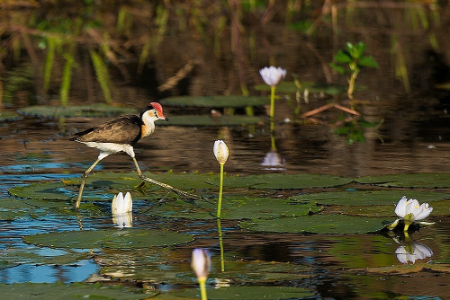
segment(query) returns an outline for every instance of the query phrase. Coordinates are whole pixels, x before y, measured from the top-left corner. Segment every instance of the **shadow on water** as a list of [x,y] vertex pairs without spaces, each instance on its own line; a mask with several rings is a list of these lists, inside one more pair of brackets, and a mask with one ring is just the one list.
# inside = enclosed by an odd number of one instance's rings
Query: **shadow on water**
[[[157,126],[155,134],[134,147],[143,172],[218,172],[218,165],[212,153],[212,145],[217,138],[227,141],[231,154],[226,166],[227,175],[282,174],[323,174],[354,178],[389,174],[448,173],[448,154],[450,150],[449,106],[450,48],[446,25],[449,21],[448,7],[399,1],[335,3],[328,7],[327,1],[283,1],[283,5],[244,6],[228,15],[233,6],[222,3],[219,10],[195,7],[201,3],[162,3],[122,5],[100,12],[86,1],[83,20],[64,10],[60,17],[71,22],[59,22],[55,14],[60,11],[50,3],[36,15],[35,1],[24,1],[23,7],[10,7],[11,16],[33,16],[28,23],[20,18],[2,29],[0,46],[8,50],[0,53],[0,71],[3,95],[0,105],[10,112],[36,103],[49,105],[106,102],[137,108],[164,97],[184,95],[265,94],[253,88],[260,81],[258,69],[271,64],[288,69],[287,82],[297,79],[304,84],[327,82],[346,84],[345,78],[331,72],[328,63],[347,41],[363,41],[380,66],[379,70],[361,71],[355,91],[356,109],[363,115],[354,122],[345,122],[347,114],[332,108],[310,119],[301,119],[301,114],[334,102],[349,106],[346,96],[317,93],[280,93],[276,103],[275,132],[271,137],[268,121],[248,126]],[[40,118],[27,115],[0,123],[1,160],[0,173],[1,222],[0,237],[0,283],[107,282],[172,291],[196,286],[189,264],[192,247],[207,247],[214,257],[208,288],[246,285],[300,287],[312,291],[311,299],[419,299],[444,299],[448,293],[448,229],[450,221],[444,211],[430,218],[435,224],[413,233],[410,241],[404,235],[358,234],[333,235],[319,234],[258,233],[241,229],[237,220],[225,220],[222,224],[226,273],[220,273],[220,248],[215,221],[164,218],[150,213],[155,206],[153,196],[135,191],[132,230],[162,228],[195,235],[195,241],[181,246],[125,250],[103,245],[91,249],[61,248],[24,242],[24,238],[40,233],[80,231],[80,217],[85,231],[113,230],[126,235],[129,229],[115,229],[110,210],[111,190],[88,185],[86,206],[78,217],[70,208],[71,190],[60,190],[62,198],[45,206],[37,199],[17,199],[9,195],[10,188],[77,178],[98,157],[96,151],[68,141],[71,135],[107,119],[77,116],[69,118]],[[133,162],[126,154],[117,154],[102,161],[93,172],[126,172],[134,170]],[[312,192],[368,189],[354,182],[341,188],[306,190],[266,190],[263,195],[283,199]],[[163,107],[166,116],[210,114],[210,109],[168,106]],[[416,188],[372,187],[414,196]],[[264,118],[268,107],[256,107],[254,113]],[[216,190],[205,190],[209,200],[215,200]],[[448,193],[448,187],[439,187],[430,192]],[[99,53],[108,58],[109,67],[98,58]],[[245,114],[244,108],[237,108],[235,114]],[[240,189],[252,197],[252,189]],[[287,2],[296,13],[287,9]]]

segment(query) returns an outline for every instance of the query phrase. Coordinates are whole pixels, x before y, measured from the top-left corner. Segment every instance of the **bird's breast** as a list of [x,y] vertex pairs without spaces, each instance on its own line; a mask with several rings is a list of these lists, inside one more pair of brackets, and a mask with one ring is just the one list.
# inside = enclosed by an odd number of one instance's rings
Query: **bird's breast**
[[153,133],[155,129],[155,125],[153,124],[148,124],[150,125],[143,124],[145,125],[141,125],[141,138],[147,137]]

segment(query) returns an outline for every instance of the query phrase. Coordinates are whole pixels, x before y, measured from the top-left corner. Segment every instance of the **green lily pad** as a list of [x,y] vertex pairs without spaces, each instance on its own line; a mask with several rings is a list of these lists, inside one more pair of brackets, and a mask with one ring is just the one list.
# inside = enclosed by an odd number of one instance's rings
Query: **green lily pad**
[[134,299],[147,299],[159,293],[145,290],[145,294],[142,289],[117,286],[111,286],[99,284],[85,284],[79,283],[69,284],[57,283],[51,284],[43,283],[39,284],[33,283],[26,283],[18,284],[16,283],[11,285],[5,284],[0,284],[0,293],[3,300],[30,299],[51,299],[60,300],[73,299],[118,299],[125,299],[129,300]]
[[29,247],[25,248],[10,248],[6,249],[1,252],[0,263],[2,265],[12,266],[20,264],[46,264],[63,265],[72,264],[87,257],[88,253],[84,253],[67,251],[62,250],[46,249],[35,247]]
[[67,188],[60,182],[47,182],[45,183],[38,183],[25,186],[16,186],[9,189],[9,194],[15,197],[33,199],[43,199],[50,200],[67,201],[76,196],[72,190]]
[[450,187],[450,174],[444,173],[422,173],[418,174],[406,174],[390,175],[372,176],[362,177],[355,180],[356,182],[364,184],[371,184],[380,186],[403,187],[428,188],[445,188]]
[[216,96],[184,96],[167,98],[160,100],[163,105],[179,106],[184,107],[224,107],[228,108],[231,107],[239,107],[256,106],[265,105],[270,103],[269,97],[253,96],[235,96],[231,95],[229,96],[220,95]]
[[[308,215],[319,212],[321,208],[314,204],[291,203],[293,202],[284,199],[262,198],[236,197],[224,197],[222,204],[222,219],[234,219],[257,218],[268,219],[278,217],[292,217]],[[192,204],[189,204],[183,201],[169,202],[153,207],[148,213],[164,217],[196,219],[214,219],[216,216],[217,204],[205,202],[203,199]]]
[[218,117],[212,117],[208,115],[185,115],[181,116],[171,116],[169,122],[158,123],[158,126],[209,126],[207,127],[216,126],[240,126],[253,124],[257,124],[265,121],[264,118],[254,116],[236,115],[231,116],[225,115]]
[[[195,284],[197,280],[191,269],[184,262],[173,262],[165,263],[164,259],[174,260],[171,256],[177,256],[169,253],[166,257],[159,256],[159,262],[152,259],[153,262],[149,263],[138,258],[136,260],[133,254],[128,253],[128,259],[134,263],[128,263],[122,264],[122,260],[112,261],[106,257],[106,259],[102,256],[98,258],[102,265],[100,272],[104,276],[129,280],[135,280],[147,282],[154,284]],[[251,261],[224,261],[226,272],[221,272],[218,257],[214,257],[209,275],[208,276],[211,280],[218,281],[223,280],[224,282],[245,283],[251,282],[254,284],[271,283],[276,281],[289,280],[297,280],[301,278],[311,278],[312,267],[287,263]],[[106,260],[109,265],[104,265]]]
[[21,118],[17,113],[13,112],[4,111],[0,111],[0,121],[13,121]]
[[312,216],[289,218],[285,218],[269,220],[260,220],[244,221],[239,223],[240,227],[248,230],[269,232],[290,233],[306,233],[329,234],[359,234],[376,232],[384,228],[383,221],[385,219],[375,218],[365,218],[343,215],[312,215]]
[[[230,287],[207,289],[207,296],[209,300],[218,299],[237,299],[242,300],[249,299],[247,300],[260,299],[299,299],[313,297],[315,293],[304,288],[273,286],[274,287],[266,286],[234,286]],[[200,289],[186,289],[167,293],[162,293],[154,299],[195,299],[200,297]]]
[[128,229],[126,230],[99,230],[55,232],[28,236],[23,238],[25,242],[41,246],[64,248],[91,249],[98,248],[130,249],[184,244],[193,240],[192,236],[187,235],[165,230],[135,229]]
[[[211,188],[211,184],[206,182],[207,179],[218,178],[218,175],[206,174],[175,174],[170,172],[159,174],[147,172],[144,172],[144,175],[152,179],[165,183],[182,190],[199,189]],[[121,190],[128,189],[132,189],[143,182],[138,176],[136,172],[124,173],[112,173],[96,172],[89,176],[86,182],[86,187],[91,186],[98,188],[103,188],[107,187]],[[79,185],[81,182],[81,178],[69,178],[64,180],[64,183],[68,185]],[[151,187],[160,188],[153,185]]]
[[384,191],[377,190],[373,191],[356,191],[336,192],[316,193],[294,196],[290,198],[293,200],[311,203],[316,203],[322,205],[358,206],[392,205],[392,211],[394,210],[395,206],[401,198],[405,195],[409,198],[413,198],[418,199],[420,203],[425,202],[429,202],[441,200],[450,199],[450,194],[422,191]]
[[19,110],[19,113],[30,116],[46,117],[50,118],[65,117],[105,117],[118,116],[124,114],[133,114],[137,112],[137,109],[131,108],[112,106],[101,104],[95,104],[76,106],[32,106],[23,108]]
[[[313,188],[334,187],[350,183],[353,179],[336,176],[307,174],[295,174],[291,175],[285,174],[266,174],[262,175],[238,176],[224,177],[224,187],[250,187],[260,189],[296,189]],[[218,179],[211,179],[206,182],[216,185],[220,184],[219,183]]]

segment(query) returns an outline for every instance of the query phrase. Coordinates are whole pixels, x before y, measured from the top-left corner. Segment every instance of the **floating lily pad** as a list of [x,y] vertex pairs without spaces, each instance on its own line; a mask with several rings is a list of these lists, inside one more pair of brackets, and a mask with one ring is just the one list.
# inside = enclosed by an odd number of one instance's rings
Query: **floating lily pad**
[[212,117],[208,115],[186,115],[182,116],[170,116],[170,122],[158,123],[158,126],[209,126],[207,127],[216,126],[240,126],[253,124],[257,124],[265,121],[263,118],[254,116],[237,115],[229,116],[226,115],[218,117]]
[[289,218],[284,218],[269,220],[256,220],[239,222],[240,227],[249,230],[269,232],[290,233],[307,233],[330,234],[359,234],[375,232],[384,228],[383,223],[384,219],[376,218],[365,218],[343,215],[312,215],[312,216]]
[[[321,208],[314,204],[291,203],[291,201],[283,199],[261,198],[237,197],[224,197],[222,207],[222,219],[235,219],[258,218],[268,219],[278,217],[291,217],[302,216],[319,212]],[[169,202],[153,207],[149,213],[153,215],[175,218],[202,219],[212,219],[216,217],[216,213],[217,207],[216,203],[209,203],[201,200],[191,204],[181,201],[173,202]]]
[[88,253],[82,253],[69,251],[49,249],[34,247],[29,247],[25,248],[10,248],[6,249],[1,252],[0,263],[3,265],[7,264],[8,266],[12,266],[20,264],[46,264],[63,265],[72,264],[80,260],[85,259]]
[[0,111],[0,121],[12,121],[17,120],[21,118],[17,113],[13,112],[4,111]]
[[227,107],[237,107],[258,106],[268,104],[270,103],[270,97],[252,96],[229,96],[219,95],[217,96],[185,96],[166,98],[161,100],[161,103],[166,105],[186,107]]
[[419,174],[406,174],[390,175],[372,176],[362,177],[355,180],[356,182],[364,184],[370,184],[382,186],[403,187],[428,188],[443,188],[450,187],[450,174],[444,173],[432,173],[426,174],[423,173]]
[[19,113],[30,116],[47,117],[51,118],[64,117],[103,117],[118,116],[124,114],[133,114],[137,112],[137,109],[133,108],[119,107],[115,106],[111,106],[104,104],[90,104],[92,105],[70,106],[32,106],[24,108],[19,110]]
[[9,195],[21,198],[36,199],[43,199],[56,201],[67,201],[76,196],[75,192],[71,189],[66,187],[63,183],[59,182],[49,182],[45,183],[34,184],[25,186],[17,186],[9,189]]
[[59,283],[49,284],[45,283],[41,284],[31,283],[16,284],[9,285],[7,284],[0,284],[0,293],[3,300],[30,299],[60,299],[64,300],[69,299],[118,299],[125,299],[129,300],[134,299],[147,299],[159,293],[146,290],[144,294],[143,289],[117,286],[111,286],[99,284],[84,284],[80,283],[68,284]]
[[[207,179],[218,178],[218,175],[206,174],[176,174],[169,172],[160,174],[145,172],[144,175],[152,179],[165,183],[182,190],[212,188],[211,184],[206,182]],[[124,173],[112,173],[96,172],[89,176],[86,182],[86,186],[92,186],[100,188],[108,187],[122,190],[127,189],[131,189],[143,182],[139,177],[136,172]],[[80,178],[70,178],[63,181],[68,185],[78,185],[82,182]],[[152,187],[156,187],[153,184]]]
[[141,248],[161,246],[165,246],[188,243],[193,240],[192,236],[164,230],[136,229],[131,229],[127,230],[98,230],[55,232],[28,236],[23,238],[25,242],[43,246],[61,248],[69,248],[86,249],[103,248],[126,249]]
[[316,203],[322,205],[368,206],[387,205],[393,205],[393,208],[403,196],[407,196],[408,199],[413,198],[418,199],[420,203],[425,202],[429,202],[441,200],[450,199],[450,194],[421,191],[383,191],[378,190],[374,191],[354,191],[338,192],[316,193],[294,196],[290,199],[310,203]]
[[[229,187],[249,187],[261,189],[301,189],[308,188],[331,187],[347,184],[353,181],[353,179],[336,176],[307,174],[295,174],[291,175],[285,174],[265,174],[263,175],[239,176],[232,176],[224,178],[224,186]],[[211,179],[206,181],[215,185],[219,184],[218,179]]]
[[[299,299],[313,297],[315,293],[303,288],[274,286],[273,287],[267,286],[234,286],[230,287],[207,289],[207,295],[209,300],[220,299],[237,299],[241,300],[266,299]],[[199,298],[200,293],[200,289],[186,289],[167,293],[163,293],[157,296],[155,299],[194,299]]]
[[[123,260],[112,261],[106,257],[102,256],[97,258],[103,266],[100,271],[101,274],[108,277],[149,282],[153,284],[192,284],[198,282],[191,269],[183,262],[173,262],[173,256],[177,255],[168,253],[166,257],[159,256],[159,262],[151,257],[152,262],[144,261],[128,252],[128,259],[133,263],[128,263]],[[221,272],[220,267],[220,262],[218,257],[212,257],[212,266],[208,276],[210,281],[219,281],[239,283],[271,283],[275,281],[288,280],[297,280],[301,278],[311,278],[312,267],[307,266],[285,263],[253,261],[224,261],[226,273]],[[184,256],[179,256],[180,261],[184,259]],[[172,260],[167,264],[164,259]]]

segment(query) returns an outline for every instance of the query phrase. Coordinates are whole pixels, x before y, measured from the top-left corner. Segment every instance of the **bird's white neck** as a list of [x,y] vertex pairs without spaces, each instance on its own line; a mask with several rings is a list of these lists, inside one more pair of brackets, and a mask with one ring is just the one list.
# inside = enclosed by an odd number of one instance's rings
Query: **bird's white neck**
[[155,126],[154,122],[158,120],[158,117],[151,111],[146,111],[142,116],[142,120],[144,123],[144,125],[142,125],[142,131],[141,138],[146,137],[150,135],[154,132],[155,128]]

